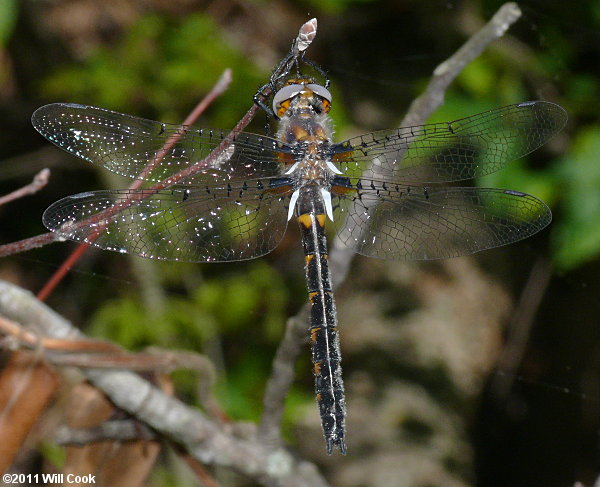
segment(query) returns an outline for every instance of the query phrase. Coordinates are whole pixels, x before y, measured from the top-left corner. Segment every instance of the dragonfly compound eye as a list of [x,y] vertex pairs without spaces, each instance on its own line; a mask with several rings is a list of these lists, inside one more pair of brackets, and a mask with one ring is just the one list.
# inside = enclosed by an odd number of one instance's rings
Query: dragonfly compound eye
[[306,85],[306,88],[312,91],[317,97],[321,99],[321,108],[320,106],[322,112],[328,112],[331,106],[332,96],[330,92],[324,87],[317,84],[311,83]]
[[273,98],[273,112],[279,119],[283,116],[288,109],[290,105],[293,98],[305,90],[305,86],[301,84],[291,84],[286,86],[285,86],[278,91]]

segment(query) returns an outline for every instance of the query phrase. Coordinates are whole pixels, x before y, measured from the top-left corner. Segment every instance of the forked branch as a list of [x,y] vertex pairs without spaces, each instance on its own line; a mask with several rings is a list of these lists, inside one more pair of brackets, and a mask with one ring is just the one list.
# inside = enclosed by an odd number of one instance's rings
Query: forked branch
[[[106,394],[116,406],[129,413],[166,437],[186,448],[192,457],[204,464],[230,468],[259,482],[271,486],[302,487],[326,487],[326,483],[313,465],[295,458],[284,449],[271,450],[255,437],[237,438],[225,426],[210,419],[199,411],[167,395],[144,379],[132,372],[85,368],[83,372],[92,383]],[[70,323],[38,300],[30,293],[10,283],[0,280],[0,314],[21,324],[26,323],[48,338],[81,340],[87,338]]]

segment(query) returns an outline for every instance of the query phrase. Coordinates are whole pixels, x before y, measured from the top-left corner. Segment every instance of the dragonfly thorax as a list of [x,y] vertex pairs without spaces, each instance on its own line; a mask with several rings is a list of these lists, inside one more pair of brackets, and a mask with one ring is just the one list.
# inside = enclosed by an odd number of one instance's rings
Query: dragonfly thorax
[[325,88],[308,80],[292,80],[277,93],[273,100],[274,111],[280,119],[280,125],[277,135],[279,140],[294,148],[294,158],[285,174],[292,175],[295,182],[287,219],[291,218],[294,207],[300,196],[309,193],[318,195],[327,211],[327,215],[332,218],[330,190],[332,177],[340,172],[329,159],[329,147],[333,142],[333,129],[328,113],[331,101],[331,95]]

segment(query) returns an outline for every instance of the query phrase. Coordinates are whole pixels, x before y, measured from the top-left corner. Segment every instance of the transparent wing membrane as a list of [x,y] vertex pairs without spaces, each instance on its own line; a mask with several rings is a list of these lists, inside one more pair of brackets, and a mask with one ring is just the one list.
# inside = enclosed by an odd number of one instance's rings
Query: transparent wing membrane
[[188,126],[166,124],[89,106],[57,103],[44,106],[34,112],[31,121],[40,134],[59,147],[89,162],[105,168],[117,174],[131,178],[155,182],[160,182],[173,177],[182,171],[187,171],[189,175],[176,183],[180,184],[194,184],[198,181],[192,173],[196,170],[216,169],[227,173],[233,177],[269,177],[279,174],[281,153],[292,149],[271,138],[243,132],[228,140],[229,132],[215,129],[201,129]]
[[[163,184],[162,188],[131,191],[101,191],[70,196],[52,205],[44,215],[44,225],[70,239],[93,244],[97,247],[159,259],[199,262],[244,260],[270,252],[284,236],[291,193],[302,182],[285,169],[305,156],[303,144],[285,144],[268,137],[242,132],[233,137],[224,131],[165,124],[97,108],[72,104],[53,104],[39,108],[31,118],[36,129],[57,146],[92,163],[131,178]],[[320,144],[322,161],[330,159],[343,173],[333,179],[334,224],[343,242],[358,253],[381,258],[409,260],[455,257],[514,242],[538,232],[551,221],[551,212],[543,202],[520,192],[493,189],[442,187],[439,183],[468,179],[500,170],[510,161],[537,149],[563,127],[568,116],[559,105],[536,101],[507,106],[454,121],[369,133],[338,144]],[[170,190],[164,190],[164,181],[177,184]]]
[[334,224],[341,240],[357,253],[372,257],[401,260],[425,260],[457,257],[508,244],[532,236],[551,222],[551,212],[543,202],[530,195],[508,190],[481,188],[452,188],[398,185],[391,189],[380,185],[334,196]]
[[232,187],[230,184],[210,187],[189,187],[158,191],[148,190],[95,191],[66,197],[51,205],[43,214],[43,222],[48,229],[59,233],[66,238],[91,244],[99,248],[137,255],[148,258],[192,262],[220,262],[250,259],[266,254],[275,248],[282,238],[287,225],[287,205],[289,201],[289,192],[272,193],[253,188]]
[[559,106],[550,102],[534,101],[503,107],[451,122],[426,125],[374,132],[353,138],[333,146],[333,160],[345,174],[364,178],[385,179],[395,182],[446,182],[464,180],[491,173],[503,168],[509,162],[530,153],[545,143],[565,125],[568,114]]

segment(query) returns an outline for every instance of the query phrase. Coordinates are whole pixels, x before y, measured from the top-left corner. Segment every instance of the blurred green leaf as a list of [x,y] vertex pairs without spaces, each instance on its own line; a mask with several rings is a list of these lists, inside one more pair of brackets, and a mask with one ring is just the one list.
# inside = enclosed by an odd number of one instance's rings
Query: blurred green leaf
[[308,0],[308,4],[314,8],[321,12],[330,14],[341,13],[345,10],[354,5],[366,4],[375,2],[375,0]]
[[532,195],[550,205],[555,198],[555,178],[550,174],[541,171],[529,169],[523,159],[512,162],[500,171],[481,177],[477,179],[477,186],[484,187],[491,187],[505,189],[510,189],[527,193]]
[[237,420],[250,420],[255,421],[259,419],[263,407],[262,398],[269,368],[271,361],[269,357],[264,357],[248,349],[238,364],[228,368],[227,377],[216,384],[215,393],[219,400],[219,404],[233,417]]
[[[314,411],[317,406],[314,394],[308,389],[302,389],[296,386],[292,386],[286,396],[283,419],[282,430],[284,438],[290,438],[295,430],[295,425],[307,415]],[[305,375],[309,369],[303,369]]]
[[12,33],[15,27],[18,13],[17,0],[2,0],[0,3],[0,45],[5,45]]
[[159,314],[152,314],[147,311],[137,297],[124,297],[109,301],[98,310],[91,320],[91,330],[94,335],[112,339],[129,349],[135,349],[153,344],[159,344],[165,347],[200,349],[202,342],[216,333],[218,327],[213,316],[200,309],[187,299],[176,297],[170,297],[166,300],[164,312]]
[[213,281],[205,283],[196,290],[193,299],[197,306],[212,314],[221,325],[222,329],[231,330],[255,328],[262,324],[266,330],[272,330],[274,324],[281,331],[285,317],[285,308],[288,298],[288,293],[279,273],[265,262],[258,260],[249,265],[243,277],[236,274]]
[[45,460],[51,465],[58,471],[62,470],[65,464],[66,460],[66,452],[64,447],[56,444],[56,443],[50,440],[45,440],[40,443],[39,448],[41,453]]
[[563,269],[571,269],[597,256],[600,252],[600,165],[599,161],[600,147],[600,125],[586,127],[580,131],[573,141],[569,155],[558,162],[554,173],[560,188],[561,202],[561,217],[554,227],[553,251],[556,264]]
[[209,122],[202,124],[226,128],[233,125],[250,105],[255,88],[264,80],[265,74],[260,71],[234,47],[227,43],[214,22],[204,14],[192,14],[181,22],[171,22],[168,18],[155,15],[145,15],[125,33],[123,38],[113,46],[100,47],[93,51],[82,64],[57,67],[56,71],[42,81],[41,90],[46,97],[95,105],[126,112],[143,113],[152,110],[148,116],[163,121],[177,123],[187,114],[214,85],[226,68],[234,68],[233,81],[228,91],[218,99],[206,113],[205,118],[212,117]]
[[485,96],[489,94],[495,85],[497,79],[494,67],[490,63],[489,57],[479,57],[470,63],[460,74],[457,81],[472,93],[481,96]]

